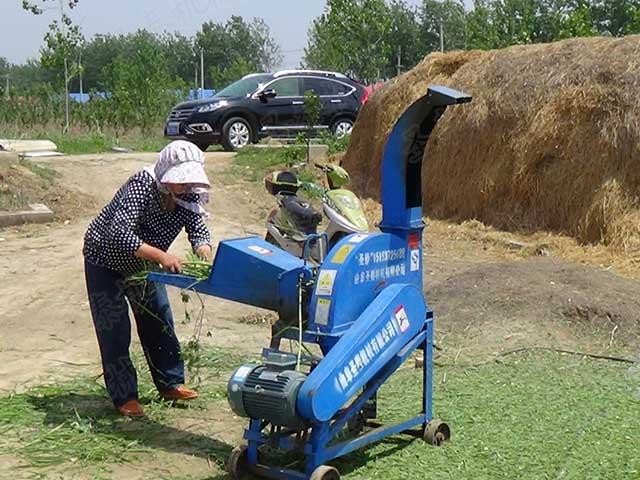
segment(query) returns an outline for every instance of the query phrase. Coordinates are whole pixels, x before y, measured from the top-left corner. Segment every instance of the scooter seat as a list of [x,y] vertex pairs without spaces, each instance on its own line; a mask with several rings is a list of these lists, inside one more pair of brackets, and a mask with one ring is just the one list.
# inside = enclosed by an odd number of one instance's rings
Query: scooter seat
[[281,205],[286,211],[288,217],[295,225],[297,231],[305,235],[299,235],[303,241],[307,235],[317,233],[317,228],[322,220],[322,215],[317,211],[306,201],[295,195],[284,195],[281,200]]

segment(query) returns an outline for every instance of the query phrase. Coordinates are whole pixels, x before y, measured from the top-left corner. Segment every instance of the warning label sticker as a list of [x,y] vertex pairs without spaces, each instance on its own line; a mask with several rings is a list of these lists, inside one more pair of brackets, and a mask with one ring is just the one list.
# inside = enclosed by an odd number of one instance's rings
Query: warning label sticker
[[327,325],[328,323],[331,300],[323,298],[319,299],[316,307],[315,318],[315,323],[319,325]]
[[333,287],[337,273],[337,270],[324,270],[319,274],[318,281],[316,291],[316,295],[331,296],[333,291]]
[[343,245],[342,248],[341,246],[331,260],[333,263],[338,264],[343,264],[348,256],[353,250],[355,246],[349,245]]
[[261,247],[256,245],[252,245],[247,248],[262,255],[270,255],[273,253],[272,251]]
[[395,311],[395,317],[398,323],[399,327],[401,333],[405,333],[410,327],[410,322],[407,314],[405,310],[404,306],[399,306]]
[[415,272],[413,271],[418,271],[420,268],[420,250],[418,249],[414,249],[416,250],[411,250],[410,255],[410,271]]

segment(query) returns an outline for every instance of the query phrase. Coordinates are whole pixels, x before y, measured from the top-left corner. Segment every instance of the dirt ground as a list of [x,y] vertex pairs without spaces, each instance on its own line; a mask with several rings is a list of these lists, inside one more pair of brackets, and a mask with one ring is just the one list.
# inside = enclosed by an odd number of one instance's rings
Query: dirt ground
[[[620,276],[611,269],[575,264],[550,256],[525,258],[511,253],[508,246],[498,247],[468,238],[456,237],[453,242],[441,227],[427,230],[425,285],[429,303],[436,312],[438,341],[442,360],[450,363],[485,359],[495,353],[523,346],[548,346],[600,353],[636,355],[640,330],[640,284],[637,280]],[[28,226],[0,231],[0,395],[63,378],[100,373],[98,352],[85,291],[81,250],[83,234],[96,209],[88,205],[78,207],[78,219],[44,226]],[[232,158],[226,153],[207,153],[207,167],[213,184],[208,224],[216,241],[251,234],[263,235],[264,220],[274,201],[257,184],[233,183],[223,173]],[[59,180],[68,188],[93,198],[98,205],[104,205],[129,176],[154,160],[153,154],[104,154],[38,160],[62,173]],[[237,321],[242,318],[264,314],[260,310],[215,299],[206,298],[205,342],[254,354],[267,344],[269,332],[265,325]],[[242,422],[223,411],[201,420],[209,422],[202,434],[235,444],[240,441]],[[159,474],[210,471],[209,461],[177,451],[159,461],[154,471]],[[129,466],[117,466],[118,478],[144,478],[150,471],[135,463]],[[187,251],[188,244],[184,235],[171,249],[180,256]],[[193,326],[177,325],[179,336],[184,339],[191,334]],[[16,464],[17,459],[0,457],[0,465]],[[178,305],[177,292],[172,292],[173,305]],[[180,472],[171,471],[180,464]]]

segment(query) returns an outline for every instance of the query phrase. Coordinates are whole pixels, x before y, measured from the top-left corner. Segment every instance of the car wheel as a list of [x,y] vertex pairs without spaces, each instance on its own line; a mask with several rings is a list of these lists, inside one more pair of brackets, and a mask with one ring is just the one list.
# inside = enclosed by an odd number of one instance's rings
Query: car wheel
[[235,151],[243,148],[252,142],[253,134],[251,126],[244,118],[235,117],[228,120],[223,127],[223,132],[222,145],[226,151]]
[[335,122],[332,128],[333,134],[338,138],[342,138],[351,134],[353,129],[353,125],[354,125],[353,121],[349,119],[343,118]]

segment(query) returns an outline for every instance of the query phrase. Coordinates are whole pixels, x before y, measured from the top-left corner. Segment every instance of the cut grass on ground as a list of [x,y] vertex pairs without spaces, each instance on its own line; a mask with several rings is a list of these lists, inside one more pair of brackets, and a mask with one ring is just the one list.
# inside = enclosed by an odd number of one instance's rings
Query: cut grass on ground
[[[180,410],[172,408],[171,403],[160,401],[141,354],[132,356],[138,370],[139,394],[146,412],[146,418],[133,422],[118,416],[108,398],[101,379],[84,378],[62,384],[37,387],[26,392],[2,398],[0,406],[0,452],[19,456],[29,468],[37,470],[51,468],[78,468],[85,472],[89,470],[96,474],[108,471],[108,465],[133,461],[142,454],[151,455],[154,451],[165,449],[167,441],[175,442],[175,451],[190,455],[205,454],[222,463],[231,448],[213,439],[170,426],[173,420],[181,415]],[[206,372],[206,382],[199,386],[200,398],[189,405],[189,410],[204,413],[210,406],[224,402],[227,378],[232,369],[244,361],[236,353],[220,348],[202,347],[199,368]]]
[[[389,480],[433,478],[460,479],[628,479],[640,477],[640,456],[636,451],[640,434],[640,369],[615,363],[555,354],[522,354],[476,368],[443,367],[436,370],[436,415],[448,422],[453,432],[452,442],[441,448],[430,447],[420,440],[402,436],[392,437],[368,449],[355,452],[335,463],[346,479],[382,479]],[[149,418],[140,422],[128,422],[117,417],[108,403],[102,388],[90,380],[54,387],[44,387],[3,398],[0,404],[0,450],[15,453],[36,469],[54,464],[101,471],[107,463],[131,461],[135,457],[165,451],[207,455],[221,463],[232,446],[202,435],[181,431],[170,424],[182,414],[152,400],[153,392],[148,384],[143,389]],[[384,421],[400,420],[415,413],[421,401],[420,372],[406,365],[380,393],[380,413]],[[216,385],[214,396],[205,395],[199,406],[221,400],[221,388]],[[220,401],[217,408],[229,409]]]

